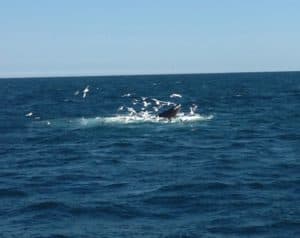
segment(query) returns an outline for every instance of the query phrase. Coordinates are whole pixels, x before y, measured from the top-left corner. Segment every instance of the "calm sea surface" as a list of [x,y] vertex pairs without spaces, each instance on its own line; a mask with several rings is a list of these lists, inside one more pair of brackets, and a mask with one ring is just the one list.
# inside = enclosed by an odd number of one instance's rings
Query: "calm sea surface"
[[[132,76],[112,77],[42,78],[12,79],[0,79],[1,104],[0,109],[0,237],[167,237],[265,237],[300,237],[300,72],[282,73]],[[182,113],[170,121],[157,118],[158,113],[170,107],[175,103],[182,104]]]

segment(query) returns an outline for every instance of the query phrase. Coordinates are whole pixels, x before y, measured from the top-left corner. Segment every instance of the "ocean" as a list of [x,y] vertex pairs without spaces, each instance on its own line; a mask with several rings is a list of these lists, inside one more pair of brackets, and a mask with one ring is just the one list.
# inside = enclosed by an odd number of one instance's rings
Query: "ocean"
[[[147,237],[173,238],[202,237],[216,238],[227,237],[300,237],[300,72],[281,72],[273,73],[198,74],[183,75],[121,76],[0,79],[0,93],[1,97],[0,120],[0,237]],[[181,104],[182,111],[172,120],[157,118],[158,113],[176,104]]]

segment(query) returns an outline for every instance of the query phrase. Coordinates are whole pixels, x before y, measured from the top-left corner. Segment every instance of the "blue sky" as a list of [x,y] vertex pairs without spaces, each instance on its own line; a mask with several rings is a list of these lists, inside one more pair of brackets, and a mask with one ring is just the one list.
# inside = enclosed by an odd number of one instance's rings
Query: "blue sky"
[[85,0],[48,0],[43,1],[29,0],[0,0],[0,77],[22,76],[87,75],[135,74],[224,72],[300,70],[300,0],[253,0],[249,1],[233,0],[163,0],[159,1],[141,0]]

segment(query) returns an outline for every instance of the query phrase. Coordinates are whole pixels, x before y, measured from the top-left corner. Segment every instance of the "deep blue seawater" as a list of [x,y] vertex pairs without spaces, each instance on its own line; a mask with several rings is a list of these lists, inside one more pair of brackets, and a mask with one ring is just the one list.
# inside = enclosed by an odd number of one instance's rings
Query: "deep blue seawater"
[[[174,75],[105,77],[0,79],[1,106],[0,116],[0,237],[180,237],[300,237],[300,72],[281,73]],[[180,120],[159,122],[134,116],[127,107],[148,112],[155,104],[155,100],[170,101],[182,104],[183,111],[187,116],[192,105],[198,105],[196,120]],[[169,98],[175,92],[183,97]],[[143,102],[152,103],[143,109]]]

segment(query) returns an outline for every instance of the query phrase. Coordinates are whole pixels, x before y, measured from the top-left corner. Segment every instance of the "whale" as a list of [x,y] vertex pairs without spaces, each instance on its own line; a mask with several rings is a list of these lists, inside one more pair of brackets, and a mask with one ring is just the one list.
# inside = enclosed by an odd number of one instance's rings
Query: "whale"
[[164,111],[158,114],[158,117],[165,118],[169,119],[170,121],[173,117],[174,119],[178,113],[179,113],[181,109],[181,105],[179,104],[177,105],[176,105],[167,110]]

